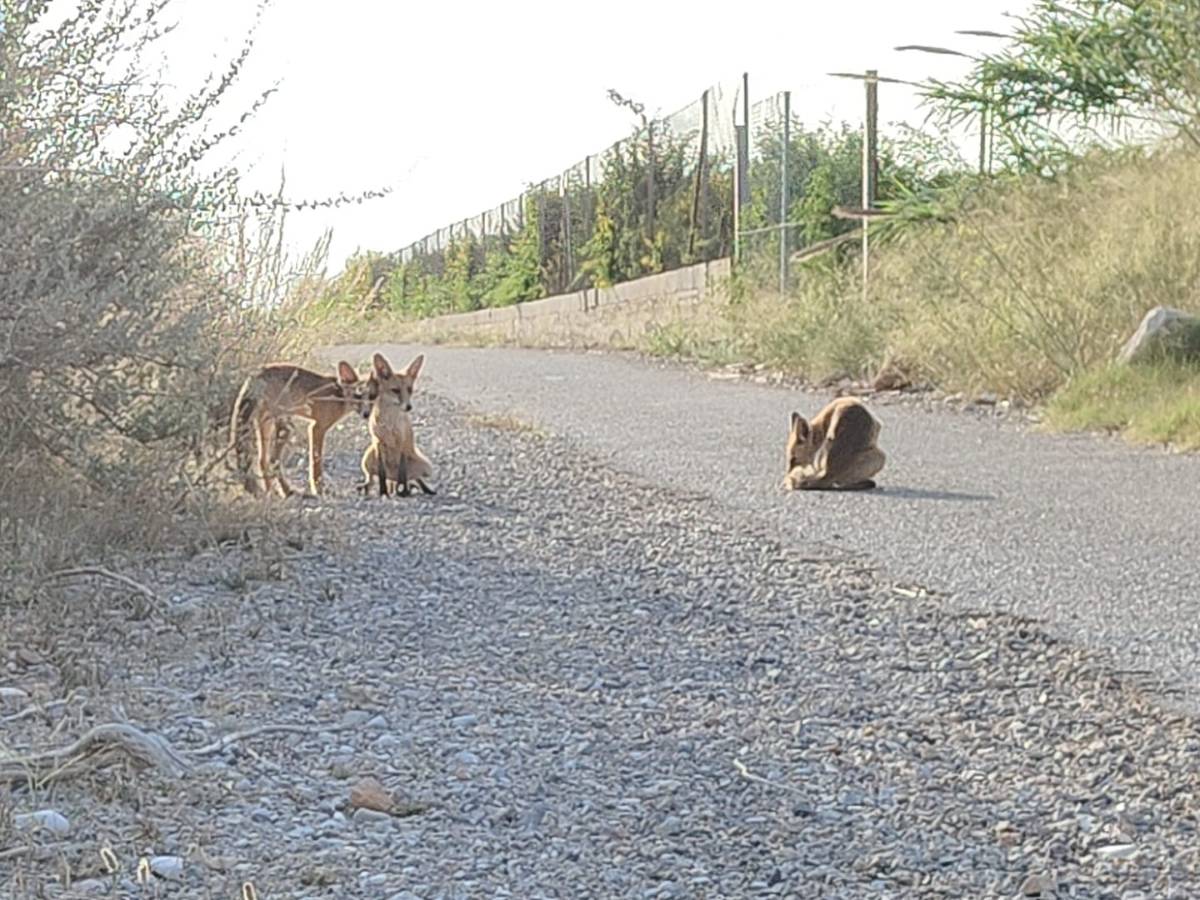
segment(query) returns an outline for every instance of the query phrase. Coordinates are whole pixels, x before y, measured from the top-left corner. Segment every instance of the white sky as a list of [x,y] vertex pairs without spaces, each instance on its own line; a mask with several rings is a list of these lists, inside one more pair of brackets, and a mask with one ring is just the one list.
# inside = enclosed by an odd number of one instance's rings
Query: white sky
[[[807,123],[827,118],[861,122],[862,84],[827,77],[826,72],[878,69],[882,75],[917,80],[927,76],[954,77],[970,65],[966,59],[893,51],[896,44],[936,44],[970,52],[986,46],[990,40],[954,35],[956,29],[1010,30],[1004,13],[1025,13],[1032,0],[847,0],[841,3],[691,0],[687,3],[617,0],[574,6],[537,0],[425,3],[347,0],[332,4],[279,0],[266,13],[243,83],[244,95],[280,81],[280,91],[237,140],[238,160],[251,188],[274,189],[285,166],[290,196],[316,198],[391,184],[393,195],[356,208],[300,213],[289,220],[289,244],[306,249],[326,226],[335,229],[329,267],[335,272],[356,248],[390,251],[518,195],[526,184],[549,177],[628,134],[632,119],[605,97],[609,87],[642,101],[650,113],[669,113],[696,99],[705,88],[721,81],[731,91],[744,70],[749,72],[752,102],[782,88],[791,90],[793,111]],[[181,27],[169,40],[168,79],[184,87],[232,55],[254,17],[251,0],[179,0],[172,7]],[[910,87],[884,84],[880,89],[880,122],[922,119]]]

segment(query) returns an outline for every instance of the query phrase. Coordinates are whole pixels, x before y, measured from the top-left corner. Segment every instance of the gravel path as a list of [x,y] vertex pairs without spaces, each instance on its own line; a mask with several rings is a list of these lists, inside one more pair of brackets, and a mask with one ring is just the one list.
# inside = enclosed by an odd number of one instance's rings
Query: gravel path
[[[170,600],[165,614],[82,590],[67,614],[41,626],[15,612],[0,627],[0,716],[0,748],[60,745],[97,722],[126,718],[186,752],[262,722],[309,727],[305,732],[256,735],[191,759],[198,769],[182,778],[116,767],[49,786],[0,791],[0,896],[234,897],[250,881],[260,897],[469,898],[1007,897],[1178,898],[1200,896],[1198,819],[1200,728],[1099,655],[1051,637],[1029,621],[995,612],[968,613],[852,560],[812,547],[724,497],[631,476],[603,458],[513,419],[479,415],[430,392],[419,393],[418,438],[439,468],[437,497],[363,500],[350,490],[363,440],[362,423],[346,423],[335,437],[325,500],[282,504],[289,539],[251,533],[237,546],[132,573]],[[364,778],[378,779],[406,816],[353,808],[347,800]],[[695,420],[697,465],[706,464],[721,423],[711,409]],[[64,833],[15,829],[13,817],[44,812],[43,820]],[[159,873],[144,893],[130,879],[140,855]],[[656,397],[614,382],[640,411]],[[123,869],[105,877],[99,850],[110,847]],[[449,388],[440,353],[429,360],[440,389]]]
[[[996,419],[881,399],[874,406],[883,424],[881,443],[890,456],[877,494],[788,496],[780,491],[788,413],[795,408],[811,415],[831,396],[744,382],[719,381],[677,365],[656,365],[625,356],[504,349],[480,350],[428,347],[427,387],[495,414],[520,416],[595,453],[615,468],[659,484],[709,495],[723,507],[746,513],[787,543],[836,546],[882,566],[891,576],[952,594],[965,603],[1047,620],[1058,634],[1119,655],[1123,668],[1148,670],[1185,690],[1190,709],[1200,709],[1200,588],[1196,585],[1200,550],[1200,456],[1131,449],[1112,439],[1039,434]],[[414,348],[390,347],[383,352],[406,359]],[[368,356],[366,348],[352,348],[329,355]]]

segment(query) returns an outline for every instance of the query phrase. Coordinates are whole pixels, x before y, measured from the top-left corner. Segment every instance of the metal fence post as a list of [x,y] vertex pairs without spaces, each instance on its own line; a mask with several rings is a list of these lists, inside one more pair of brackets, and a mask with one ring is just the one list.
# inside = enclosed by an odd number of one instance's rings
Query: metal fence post
[[743,250],[741,233],[745,207],[750,203],[749,162],[750,132],[750,107],[748,93],[748,73],[744,73],[742,91],[744,125],[736,125],[736,110],[734,114],[735,124],[736,163],[734,174],[734,265],[742,262]]
[[697,233],[704,225],[703,217],[705,212],[702,197],[704,193],[708,130],[708,99],[709,93],[706,89],[701,98],[702,110],[701,129],[690,225],[688,249],[688,261],[694,263]]
[[783,91],[783,126],[780,174],[780,223],[779,238],[780,244],[779,275],[780,295],[787,295],[789,275],[788,269],[790,244],[789,207],[788,159],[790,154],[790,91]]
[[866,111],[864,125],[862,156],[862,206],[864,214],[862,221],[862,289],[864,303],[869,297],[869,211],[874,208],[876,196],[877,166],[878,77],[878,70],[867,70],[866,75]]
[[564,272],[562,290],[567,291],[574,278],[574,264],[570,218],[571,213],[569,173],[564,173],[560,178],[560,192],[562,200],[561,218],[562,222],[562,232],[564,247]]

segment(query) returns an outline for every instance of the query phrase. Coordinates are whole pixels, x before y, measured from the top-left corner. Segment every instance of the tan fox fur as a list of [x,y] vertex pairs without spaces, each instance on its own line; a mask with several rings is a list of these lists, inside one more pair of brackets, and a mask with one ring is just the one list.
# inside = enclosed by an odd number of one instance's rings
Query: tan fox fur
[[363,493],[369,491],[372,481],[378,480],[380,496],[388,496],[390,485],[393,492],[405,497],[411,494],[410,483],[415,482],[425,494],[436,494],[427,482],[433,471],[431,463],[415,445],[411,414],[415,381],[423,364],[423,355],[418,355],[402,373],[396,373],[382,354],[376,353],[373,358],[373,371],[368,381],[367,398],[370,403],[369,429],[372,440],[362,459],[362,470],[366,479],[358,486]]
[[843,397],[834,400],[826,406],[808,423],[799,413],[792,412],[787,443],[787,473],[783,486],[792,490],[868,490],[877,487],[873,478],[883,467],[887,457],[876,444],[881,425],[857,398]]
[[[324,438],[329,429],[352,410],[366,415],[368,408],[364,395],[365,383],[348,362],[340,361],[335,375],[325,375],[291,364],[267,364],[244,382],[235,402],[231,422],[231,445],[235,452],[237,469],[247,491],[253,494],[271,490],[274,484],[285,497],[293,492],[279,468],[280,457],[292,430],[286,419],[295,416],[309,420],[309,489],[314,495],[320,493]],[[252,471],[251,446],[252,434],[257,438],[259,477]]]

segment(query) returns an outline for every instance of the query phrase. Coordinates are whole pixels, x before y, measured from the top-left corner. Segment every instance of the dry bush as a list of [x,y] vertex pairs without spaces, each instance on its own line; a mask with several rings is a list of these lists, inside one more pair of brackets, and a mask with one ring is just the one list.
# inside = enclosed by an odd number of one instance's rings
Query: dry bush
[[290,330],[286,311],[265,305],[285,293],[295,273],[281,250],[286,207],[281,198],[242,198],[235,170],[212,162],[213,153],[267,98],[266,92],[237,115],[221,106],[252,48],[250,38],[226,67],[180,103],[171,104],[138,76],[145,53],[168,29],[163,16],[171,0],[83,0],[69,9],[36,0],[4,4],[0,53],[0,600],[38,570],[113,547],[146,547],[210,517],[216,477],[228,475],[219,463],[231,401],[248,364],[284,354]]

